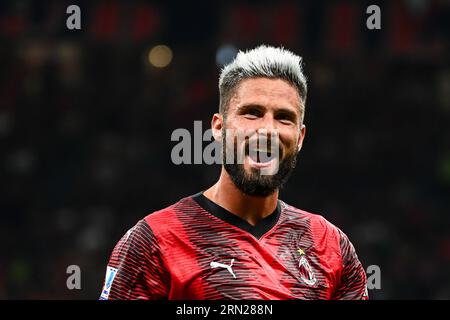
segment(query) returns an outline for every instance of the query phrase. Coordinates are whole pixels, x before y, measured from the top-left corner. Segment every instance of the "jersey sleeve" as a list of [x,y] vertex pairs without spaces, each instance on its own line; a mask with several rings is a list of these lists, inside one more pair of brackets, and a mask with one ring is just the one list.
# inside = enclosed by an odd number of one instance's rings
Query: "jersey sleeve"
[[367,300],[368,298],[366,273],[360,261],[359,260],[353,245],[345,234],[339,229],[340,241],[340,247],[342,258],[342,271],[338,287],[334,294],[334,299],[341,300]]
[[111,255],[107,268],[106,274],[102,291],[100,296],[100,300],[113,300],[117,299],[124,300],[129,300],[141,299],[146,300],[167,299],[170,288],[170,275],[168,271],[165,267],[160,247],[154,234],[150,227],[145,220],[141,220],[122,237],[115,247]]

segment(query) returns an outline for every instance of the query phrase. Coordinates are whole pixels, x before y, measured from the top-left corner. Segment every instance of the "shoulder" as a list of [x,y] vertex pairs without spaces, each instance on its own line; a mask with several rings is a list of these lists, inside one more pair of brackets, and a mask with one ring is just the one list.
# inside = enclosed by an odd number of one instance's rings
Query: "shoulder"
[[179,219],[178,215],[180,211],[185,211],[188,207],[193,207],[194,203],[191,196],[189,196],[179,200],[179,201],[161,209],[149,213],[142,219],[153,229],[157,229],[165,225],[174,223]]
[[288,221],[295,221],[295,223],[301,224],[310,231],[313,237],[317,240],[325,240],[329,245],[330,241],[338,245],[341,241],[341,237],[345,236],[341,230],[335,225],[331,222],[326,219],[322,214],[314,213],[310,212],[300,209],[281,201],[283,209],[283,222]]
[[340,229],[331,222],[329,221],[321,214],[309,212],[305,210],[297,208],[284,202],[280,200],[282,205],[283,210],[284,220],[303,220],[307,222],[312,228],[324,231],[329,231],[333,233],[339,233]]
[[173,204],[159,210],[149,213],[138,221],[129,229],[125,232],[115,247],[115,251],[126,252],[134,251],[139,252],[143,251],[148,252],[159,251],[166,241],[170,241],[175,235],[179,234],[183,224],[180,221],[180,213],[185,212],[185,207],[194,207],[193,201],[191,197],[186,197]]
[[149,228],[161,244],[167,240],[167,241],[184,233],[186,226],[192,225],[198,217],[199,212],[198,207],[192,197],[193,196],[187,196],[168,206],[148,214],[141,220],[143,223],[147,224]]

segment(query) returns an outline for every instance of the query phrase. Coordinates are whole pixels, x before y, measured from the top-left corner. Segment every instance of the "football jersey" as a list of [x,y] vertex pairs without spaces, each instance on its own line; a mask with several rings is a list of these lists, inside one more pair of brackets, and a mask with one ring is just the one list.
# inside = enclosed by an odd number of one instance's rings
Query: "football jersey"
[[365,272],[350,241],[342,231],[321,216],[298,209],[278,199],[276,210],[254,226],[205,197],[202,192],[182,199],[169,207],[150,214],[140,221],[123,236],[113,250],[107,268],[107,272],[100,299],[181,299],[186,300],[219,299],[367,299]]

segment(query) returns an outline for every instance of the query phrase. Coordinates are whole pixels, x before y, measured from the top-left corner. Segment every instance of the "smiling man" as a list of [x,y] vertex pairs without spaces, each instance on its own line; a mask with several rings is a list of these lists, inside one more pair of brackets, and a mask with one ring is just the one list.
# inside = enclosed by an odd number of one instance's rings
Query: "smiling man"
[[219,81],[220,99],[219,113],[213,114],[212,125],[214,138],[223,143],[223,163],[219,181],[208,189],[183,199],[169,207],[148,215],[127,232],[114,249],[107,267],[107,273],[100,299],[368,299],[365,272],[350,241],[342,231],[322,217],[296,208],[279,199],[279,190],[295,167],[297,157],[307,130],[303,123],[307,90],[306,80],[301,67],[301,58],[289,51],[279,48],[261,46],[246,52],[240,52],[234,60],[222,70]]

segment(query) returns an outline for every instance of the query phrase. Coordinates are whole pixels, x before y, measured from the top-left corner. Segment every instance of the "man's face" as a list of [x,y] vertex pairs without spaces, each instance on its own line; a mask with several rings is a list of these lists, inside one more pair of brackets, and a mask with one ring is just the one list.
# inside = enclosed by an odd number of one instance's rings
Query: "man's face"
[[[227,115],[222,124],[222,137],[224,154],[223,163],[224,167],[237,187],[245,193],[254,196],[266,196],[271,194],[283,185],[296,165],[296,156],[301,147],[305,132],[305,127],[301,122],[302,116],[300,110],[302,102],[295,87],[283,80],[263,78],[245,79],[239,85],[234,95],[230,100]],[[237,162],[239,153],[243,155],[242,162]],[[232,152],[234,161],[230,162],[228,157]]]

